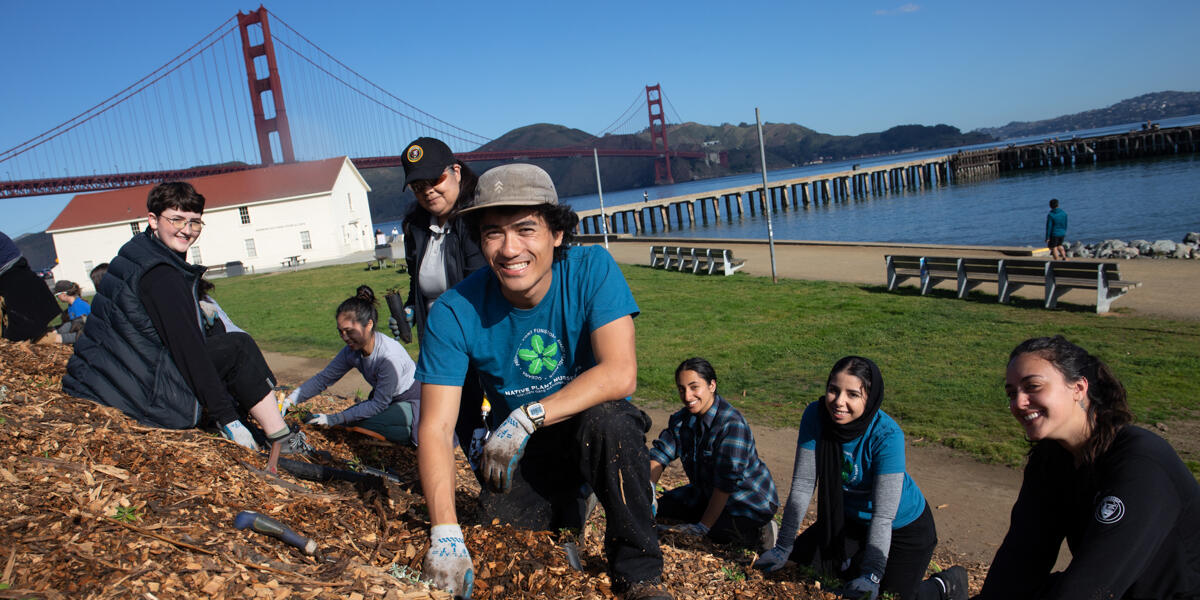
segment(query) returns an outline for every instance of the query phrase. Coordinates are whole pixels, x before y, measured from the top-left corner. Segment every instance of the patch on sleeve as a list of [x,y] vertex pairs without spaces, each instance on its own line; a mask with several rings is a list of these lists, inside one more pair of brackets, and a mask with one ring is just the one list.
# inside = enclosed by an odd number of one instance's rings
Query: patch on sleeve
[[1095,514],[1096,520],[1102,524],[1108,525],[1116,523],[1124,516],[1125,508],[1121,499],[1115,496],[1106,496],[1098,503]]

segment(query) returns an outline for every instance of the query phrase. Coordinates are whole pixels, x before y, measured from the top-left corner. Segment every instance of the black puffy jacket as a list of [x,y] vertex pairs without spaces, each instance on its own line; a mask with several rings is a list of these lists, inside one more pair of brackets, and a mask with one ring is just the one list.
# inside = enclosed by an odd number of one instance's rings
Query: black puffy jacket
[[[139,297],[139,287],[142,276],[153,267],[166,264],[179,271],[196,296],[198,283],[206,267],[188,263],[147,230],[128,241],[111,262],[92,304],[92,312],[68,362],[62,385],[63,392],[116,408],[143,424],[172,429],[192,428],[198,424],[202,410],[197,397],[173,360]],[[201,323],[197,302],[197,323]]]

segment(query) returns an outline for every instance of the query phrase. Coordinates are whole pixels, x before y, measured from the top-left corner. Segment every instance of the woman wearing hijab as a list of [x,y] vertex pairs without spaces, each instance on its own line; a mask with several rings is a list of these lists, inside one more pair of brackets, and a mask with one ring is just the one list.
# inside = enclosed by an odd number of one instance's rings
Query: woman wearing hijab
[[[840,359],[830,371],[824,396],[806,408],[800,425],[792,483],[776,546],[760,557],[754,566],[767,571],[780,570],[789,559],[849,581],[842,596],[866,599],[875,599],[881,590],[898,595],[903,600],[966,599],[966,572],[955,566],[921,583],[937,541],[934,521],[923,494],[906,471],[903,432],[893,419],[880,409],[885,388],[877,364],[863,357],[849,356]],[[815,524],[797,536],[798,528],[816,489],[819,515]]]

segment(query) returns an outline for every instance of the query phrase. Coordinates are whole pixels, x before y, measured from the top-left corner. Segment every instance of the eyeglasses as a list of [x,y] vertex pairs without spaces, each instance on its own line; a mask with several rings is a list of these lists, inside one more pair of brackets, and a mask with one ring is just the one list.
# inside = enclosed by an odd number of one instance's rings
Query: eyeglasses
[[430,188],[440,185],[446,181],[451,171],[448,167],[437,180],[428,179],[416,180],[412,181],[409,185],[412,190],[416,193],[423,193]]
[[166,217],[159,215],[159,218],[165,219],[167,221],[177,230],[181,230],[190,225],[194,231],[201,231],[206,223],[199,219],[186,219],[188,218],[178,216],[174,217]]

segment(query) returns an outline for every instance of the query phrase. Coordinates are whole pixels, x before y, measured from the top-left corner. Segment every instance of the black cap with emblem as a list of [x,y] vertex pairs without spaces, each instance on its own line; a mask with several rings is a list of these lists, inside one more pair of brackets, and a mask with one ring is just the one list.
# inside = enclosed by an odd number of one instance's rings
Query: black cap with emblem
[[445,143],[435,138],[427,137],[421,137],[410,143],[406,148],[402,157],[402,163],[406,174],[405,185],[417,180],[435,180],[440,177],[445,168],[454,164],[456,160],[452,151]]

